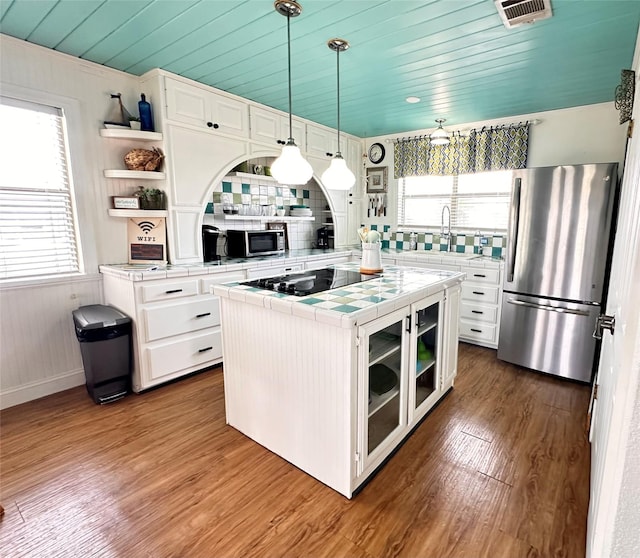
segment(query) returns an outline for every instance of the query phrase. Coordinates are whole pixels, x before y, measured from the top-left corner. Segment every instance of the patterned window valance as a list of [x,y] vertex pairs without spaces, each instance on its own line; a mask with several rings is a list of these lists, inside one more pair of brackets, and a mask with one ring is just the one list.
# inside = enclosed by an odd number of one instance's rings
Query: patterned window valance
[[529,122],[523,124],[507,125],[471,130],[468,136],[463,136],[458,132],[452,133],[450,142],[447,146],[431,145],[428,135],[411,138],[399,138],[394,145],[394,176],[398,178],[410,176],[467,174],[486,171],[525,168],[527,159],[529,127]]

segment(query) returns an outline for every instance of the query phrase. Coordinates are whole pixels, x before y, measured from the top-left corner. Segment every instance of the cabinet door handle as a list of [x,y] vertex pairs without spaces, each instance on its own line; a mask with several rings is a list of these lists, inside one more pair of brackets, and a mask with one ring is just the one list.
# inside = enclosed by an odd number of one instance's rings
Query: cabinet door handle
[[217,129],[219,128],[219,124],[210,122],[207,122],[207,126],[210,128]]
[[211,312],[208,312],[204,313],[196,315],[196,318],[200,318],[205,317],[211,315]]
[[473,291],[472,290],[473,294],[478,295],[483,295],[486,293],[478,291]]
[[470,328],[471,331],[479,333],[482,333],[482,330],[473,328]]
[[407,319],[407,324],[406,331],[409,333],[411,333],[411,315],[409,315],[405,318]]
[[474,277],[477,277],[486,278],[486,275],[484,274],[473,274]]
[[471,312],[475,314],[484,314],[484,312],[482,311],[472,310]]
[[178,293],[183,291],[183,289],[174,289],[172,290],[168,290],[164,292],[167,294],[171,294]]
[[211,346],[204,348],[198,350],[199,353],[203,353],[209,351],[210,349],[211,351],[213,347]]

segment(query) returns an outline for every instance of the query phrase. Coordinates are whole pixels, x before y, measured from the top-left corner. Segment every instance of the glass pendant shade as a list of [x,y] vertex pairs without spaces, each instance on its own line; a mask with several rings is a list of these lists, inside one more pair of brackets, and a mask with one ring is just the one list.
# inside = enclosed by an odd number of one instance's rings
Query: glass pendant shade
[[299,16],[302,10],[300,4],[294,0],[276,0],[274,4],[276,11],[287,18],[287,44],[288,66],[288,90],[289,112],[289,137],[280,155],[271,166],[271,174],[278,183],[285,185],[304,185],[310,180],[313,174],[313,170],[311,166],[302,155],[292,136],[292,106],[291,77],[291,51],[290,18]]
[[336,88],[337,94],[337,145],[338,149],[335,155],[332,159],[329,167],[322,175],[321,179],[326,188],[336,190],[349,190],[355,183],[355,176],[350,170],[340,152],[340,56],[340,52],[346,51],[350,46],[348,41],[339,38],[329,39],[327,44],[332,51],[336,52],[337,68],[337,84]]
[[273,163],[270,168],[271,174],[280,184],[289,185],[304,185],[311,179],[313,172],[311,165],[303,157],[299,148],[291,138],[282,149],[282,153]]
[[346,162],[339,152],[337,153],[331,161],[329,168],[323,172],[321,179],[327,188],[337,190],[349,190],[355,183],[355,176],[346,165]]
[[436,119],[436,121],[439,125],[437,129],[429,136],[430,142],[433,145],[448,145],[450,142],[450,138],[448,133],[443,129],[442,124],[446,119]]

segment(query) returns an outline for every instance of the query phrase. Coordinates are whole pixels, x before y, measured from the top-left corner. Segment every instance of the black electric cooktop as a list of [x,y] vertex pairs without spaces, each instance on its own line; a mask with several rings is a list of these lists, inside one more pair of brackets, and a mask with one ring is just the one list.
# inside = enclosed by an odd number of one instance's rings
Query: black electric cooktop
[[374,279],[381,276],[376,274],[362,274],[356,271],[328,268],[324,268],[305,272],[265,278],[242,282],[241,284],[263,289],[275,291],[297,296],[304,296]]

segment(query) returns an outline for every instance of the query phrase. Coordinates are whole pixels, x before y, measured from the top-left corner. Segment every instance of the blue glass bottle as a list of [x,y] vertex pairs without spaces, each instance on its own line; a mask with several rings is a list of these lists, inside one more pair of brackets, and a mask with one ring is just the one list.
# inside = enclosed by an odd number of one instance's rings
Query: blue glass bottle
[[145,94],[141,94],[141,99],[138,104],[141,126],[141,131],[154,131],[153,121],[150,103],[146,101]]

